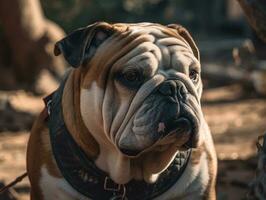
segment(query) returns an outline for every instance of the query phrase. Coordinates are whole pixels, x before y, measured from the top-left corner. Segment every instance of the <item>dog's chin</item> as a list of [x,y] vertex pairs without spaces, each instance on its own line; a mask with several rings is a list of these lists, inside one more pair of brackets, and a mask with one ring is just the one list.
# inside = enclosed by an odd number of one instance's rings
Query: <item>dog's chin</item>
[[[187,134],[184,133],[183,137],[180,136],[179,141],[173,142],[173,137],[171,136],[160,141],[152,148],[150,150],[144,151],[141,153],[136,157],[130,156],[131,157],[132,169],[133,169],[132,173],[132,178],[138,180],[143,180],[148,183],[154,183],[162,172],[170,165],[178,152],[186,149],[186,147],[182,146],[189,140]],[[125,156],[127,156],[128,157],[127,153]]]
[[130,164],[132,171],[132,178],[138,180],[143,180],[148,183],[152,183],[156,181],[159,176],[171,163],[179,151],[187,150],[186,144],[191,140],[191,134],[192,129],[186,130],[176,129],[171,132],[166,136],[159,139],[148,147],[141,150],[132,150],[120,148],[120,150],[124,156],[130,159]]

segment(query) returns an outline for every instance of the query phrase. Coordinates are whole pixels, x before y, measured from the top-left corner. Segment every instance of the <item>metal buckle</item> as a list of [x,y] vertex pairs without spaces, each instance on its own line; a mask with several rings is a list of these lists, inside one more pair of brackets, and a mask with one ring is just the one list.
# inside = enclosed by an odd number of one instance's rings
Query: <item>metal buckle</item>
[[[118,184],[114,183],[114,181],[108,177],[105,177],[104,184],[104,190],[108,191],[112,191],[113,193],[113,195],[110,200],[127,200],[126,195],[126,187],[122,184]],[[118,187],[113,187],[116,186]]]
[[52,99],[50,99],[47,103],[46,107],[47,105],[47,112],[49,116],[51,112],[51,107]]
[[[121,187],[121,185],[119,184],[114,183],[109,177],[105,177],[104,184],[104,190],[117,192],[120,191]],[[116,188],[113,186],[117,186]]]

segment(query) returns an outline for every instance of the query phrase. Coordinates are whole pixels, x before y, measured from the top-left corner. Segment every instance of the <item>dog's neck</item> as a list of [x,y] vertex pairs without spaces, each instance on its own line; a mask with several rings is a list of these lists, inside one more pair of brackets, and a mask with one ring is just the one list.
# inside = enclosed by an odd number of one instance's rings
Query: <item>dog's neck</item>
[[74,139],[76,142],[85,152],[90,158],[96,158],[99,153],[99,148],[98,144],[86,127],[83,122],[82,119],[80,112],[80,92],[81,74],[81,70],[79,69],[75,69],[70,72],[69,77],[65,85],[63,94],[62,103],[62,107],[64,119],[66,126]]

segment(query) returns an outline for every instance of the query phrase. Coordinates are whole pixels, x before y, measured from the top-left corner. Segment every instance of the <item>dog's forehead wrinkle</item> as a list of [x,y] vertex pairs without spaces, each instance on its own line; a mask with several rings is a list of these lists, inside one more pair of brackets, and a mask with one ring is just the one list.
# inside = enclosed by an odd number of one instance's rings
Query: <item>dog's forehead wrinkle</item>
[[175,54],[172,54],[171,62],[172,66],[170,66],[174,69],[175,69],[180,72],[187,73],[188,73],[189,69],[189,67],[193,62],[193,58],[192,60],[191,56],[187,56],[184,54],[176,52]]
[[135,68],[142,70],[143,73],[149,75],[150,73],[150,75],[154,74],[158,67],[158,61],[151,52],[147,52],[140,54],[132,58],[128,57],[130,60],[127,61],[124,59],[117,62],[114,67],[119,69],[116,70],[115,68],[115,71],[120,71],[122,68],[122,72],[127,72],[125,71],[131,70]]
[[134,49],[133,48],[132,52],[137,53],[141,53],[149,51],[154,51],[158,50],[157,51],[159,50],[157,46],[152,43],[154,42],[150,41],[145,41],[147,42],[144,42],[140,44]]
[[189,54],[193,55],[193,53],[186,47],[178,45],[171,45],[173,46],[168,46],[170,53],[178,53],[176,52],[181,53],[186,53],[187,52]]
[[[132,56],[132,54],[138,54],[137,56],[133,56],[130,61],[127,62],[129,63],[136,62],[136,60],[141,59],[143,59],[144,55],[149,55],[151,59],[153,53],[155,60],[150,59],[152,61],[151,65],[158,63],[157,65],[160,69],[162,67],[166,69],[173,68],[175,67],[176,63],[175,61],[176,57],[175,55],[184,55],[182,54],[188,55],[187,57],[192,57],[193,55],[192,51],[188,48],[183,45],[179,46],[181,45],[176,44],[176,38],[173,39],[175,40],[166,40],[168,45],[172,42],[172,45],[169,46],[163,45],[163,43],[158,42],[158,41],[154,43],[150,42],[145,42],[139,45],[136,49],[131,52],[130,51],[128,56]],[[184,63],[181,61],[176,61],[183,67],[185,67],[189,65],[188,63]],[[147,51],[153,52],[152,53],[152,54],[146,53],[148,52]],[[153,69],[157,67],[153,66]],[[144,50],[144,54],[142,53]],[[157,62],[155,62],[156,58]],[[191,60],[190,58],[188,59]]]
[[132,30],[132,33],[141,33],[154,35],[156,38],[160,38],[165,36],[167,34],[163,33],[160,29],[157,28],[159,27],[149,26],[132,26],[128,29]]
[[171,46],[175,45],[182,46],[186,48],[189,48],[190,46],[182,40],[180,38],[176,38],[171,36],[167,36],[162,38],[157,39],[156,43],[166,46]]
[[157,44],[161,51],[162,58],[161,61],[160,68],[162,68],[162,67],[166,69],[171,67],[171,54],[168,48],[167,47],[160,44]]
[[129,69],[135,67],[140,68],[144,71],[142,72],[155,72],[158,66],[158,61],[151,52],[146,52],[142,54],[132,58],[132,59],[127,62],[128,66],[130,66]]
[[[150,44],[152,44],[153,38],[154,37],[149,37],[149,35],[137,35],[133,41],[130,42],[137,43],[139,44],[133,47],[135,48],[131,48],[126,51],[124,51],[125,53],[123,56],[118,59],[114,65],[122,66],[124,64],[130,59],[144,52],[149,51],[154,51],[155,49],[155,45],[151,46],[153,45],[147,45],[147,43]],[[106,48],[101,52],[103,53],[106,51],[110,51],[110,48]],[[119,52],[124,50],[118,50]]]
[[[145,53],[150,52],[154,55],[153,56],[157,58],[157,60],[161,60],[161,56],[162,57],[160,49],[156,45],[151,42],[145,42],[141,44],[129,53],[127,56],[133,57],[132,59],[134,59],[134,57],[142,55],[144,54],[145,56]],[[147,53],[146,55],[148,55]]]
[[130,51],[116,62],[113,67],[116,68],[125,68],[128,66],[135,67],[139,67],[147,69],[152,69],[152,71],[156,71],[162,56],[161,57],[161,52],[159,48],[151,41],[147,41],[140,44],[135,48]]

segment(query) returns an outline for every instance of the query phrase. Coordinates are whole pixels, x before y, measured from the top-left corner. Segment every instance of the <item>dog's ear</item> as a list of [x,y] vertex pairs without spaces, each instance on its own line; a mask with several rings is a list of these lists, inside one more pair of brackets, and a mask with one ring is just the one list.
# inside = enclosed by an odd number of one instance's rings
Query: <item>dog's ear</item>
[[55,44],[54,53],[57,56],[62,53],[67,62],[73,67],[77,67],[81,66],[84,62],[89,60],[95,52],[97,48],[101,44],[109,37],[114,33],[114,29],[112,25],[104,22],[98,22],[89,26],[75,30],[64,38]]
[[191,48],[195,57],[200,61],[200,55],[199,50],[194,41],[192,37],[188,31],[188,30],[183,27],[183,26],[176,24],[170,24],[166,26],[177,31],[177,33],[187,41]]

